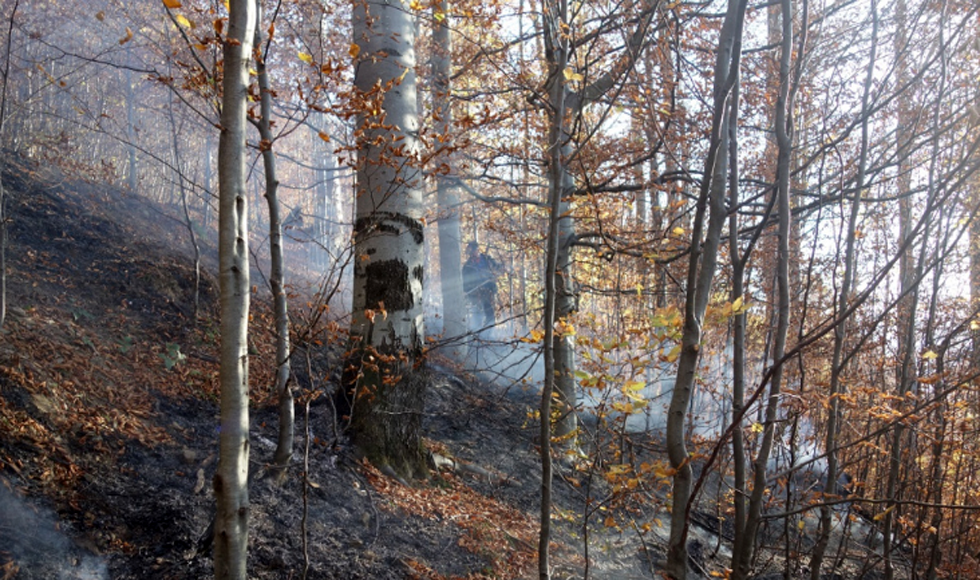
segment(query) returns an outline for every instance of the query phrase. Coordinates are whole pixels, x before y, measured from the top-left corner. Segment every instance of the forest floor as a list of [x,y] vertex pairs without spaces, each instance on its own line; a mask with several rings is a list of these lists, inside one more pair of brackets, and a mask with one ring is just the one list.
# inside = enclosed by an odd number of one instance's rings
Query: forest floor
[[[68,180],[55,170],[39,170],[12,160],[8,164],[9,227],[7,320],[0,336],[0,578],[174,579],[210,577],[212,564],[205,534],[214,512],[211,479],[217,463],[217,322],[213,248],[205,248],[198,324],[193,324],[194,271],[187,232],[175,212],[111,188]],[[268,394],[274,371],[268,305],[260,290],[253,301],[251,378],[252,398],[249,576],[261,579],[301,578],[307,559],[309,579],[536,578],[540,483],[535,391],[459,370],[444,362],[430,365],[425,429],[429,449],[460,464],[455,473],[435,470],[429,482],[398,482],[360,460],[340,433],[328,397],[315,395],[330,389],[338,367],[336,337],[318,337],[315,356],[296,358],[301,399],[313,400],[308,414],[297,404],[297,448],[293,465],[280,483],[268,471],[277,430],[275,406]],[[569,460],[558,463],[555,492],[554,578],[583,578],[587,566],[592,578],[653,578],[664,554],[665,489],[647,489],[625,476],[618,482]],[[721,574],[727,544],[709,532],[723,520],[697,511],[692,528],[692,559],[701,572]],[[630,453],[656,454],[656,441],[629,446]]]

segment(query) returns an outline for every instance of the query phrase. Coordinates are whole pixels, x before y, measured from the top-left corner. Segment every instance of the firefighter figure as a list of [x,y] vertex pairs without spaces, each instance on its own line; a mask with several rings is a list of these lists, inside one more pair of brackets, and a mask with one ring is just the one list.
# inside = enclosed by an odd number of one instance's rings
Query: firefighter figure
[[496,323],[494,304],[497,291],[496,280],[496,273],[499,268],[497,262],[486,254],[480,252],[479,244],[475,241],[470,241],[467,246],[467,259],[462,269],[463,287],[467,297],[468,306],[473,314],[473,325],[474,329],[488,328]]

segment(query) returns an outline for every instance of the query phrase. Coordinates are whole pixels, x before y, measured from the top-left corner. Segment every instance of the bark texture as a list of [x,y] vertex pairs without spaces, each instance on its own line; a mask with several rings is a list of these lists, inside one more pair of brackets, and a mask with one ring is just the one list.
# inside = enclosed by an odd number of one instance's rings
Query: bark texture
[[[859,213],[864,193],[869,149],[869,111],[877,47],[877,15],[873,14],[872,42],[862,97],[861,145],[854,190],[854,198],[849,209],[843,268],[843,275],[837,300],[837,317],[846,311],[852,298],[852,288],[856,274],[856,235]],[[840,400],[846,389],[846,384],[842,379],[845,365],[844,348],[850,326],[848,318],[842,318],[835,328],[829,394],[829,404],[825,447],[827,451],[827,469],[826,478],[829,494],[836,494],[839,475],[839,437],[843,420],[843,411]],[[820,510],[819,533],[810,559],[811,580],[819,580],[833,525],[831,506],[822,506]]]
[[[266,63],[267,51],[261,49],[262,37],[261,26],[257,26],[255,32],[255,43],[258,50],[256,69],[260,94],[260,116],[257,122],[265,177],[265,194],[269,216],[270,271],[269,282],[272,290],[276,344],[276,376],[274,389],[278,397],[279,417],[279,430],[273,463],[282,468],[287,466],[293,454],[295,415],[293,392],[290,387],[290,348],[288,304],[285,288],[281,207],[278,196],[277,162],[273,148],[274,138],[271,119],[272,97]],[[261,1],[256,0],[257,20],[262,21]]]
[[[443,310],[444,338],[452,341],[466,333],[466,300],[463,292],[461,270],[461,232],[459,214],[459,198],[451,176],[453,172],[453,144],[452,131],[453,115],[451,105],[451,67],[452,45],[450,29],[448,25],[449,3],[444,0],[433,5],[434,16],[432,69],[433,83],[433,112],[435,129],[443,151],[436,159],[437,191],[439,210],[438,232]],[[449,351],[455,355],[461,354],[457,346],[452,346]]]
[[223,47],[225,63],[219,148],[219,267],[221,322],[220,393],[221,422],[219,439],[220,455],[214,485],[217,507],[214,548],[215,579],[246,580],[249,502],[247,485],[249,440],[247,327],[250,295],[249,276],[247,194],[245,186],[247,88],[249,61],[256,18],[254,0],[231,0],[228,33]]
[[669,404],[666,431],[666,443],[669,462],[674,471],[670,531],[667,556],[666,573],[673,580],[686,580],[688,572],[688,511],[692,488],[692,471],[684,433],[685,418],[694,387],[694,378],[699,356],[704,316],[710,296],[722,231],[727,215],[725,196],[729,149],[729,114],[732,92],[738,80],[742,30],[746,5],[745,0],[730,0],[720,35],[715,68],[714,107],[710,148],[705,163],[705,178],[702,182],[693,224],[691,250],[689,257],[681,348],[676,381]]
[[353,42],[358,46],[354,98],[358,113],[356,182],[354,283],[350,348],[344,382],[349,399],[352,434],[358,446],[378,467],[388,465],[407,479],[427,473],[419,434],[425,381],[416,374],[422,361],[423,322],[422,305],[424,246],[423,206],[419,166],[418,109],[416,90],[415,21],[408,3],[400,1],[368,0],[353,4]]

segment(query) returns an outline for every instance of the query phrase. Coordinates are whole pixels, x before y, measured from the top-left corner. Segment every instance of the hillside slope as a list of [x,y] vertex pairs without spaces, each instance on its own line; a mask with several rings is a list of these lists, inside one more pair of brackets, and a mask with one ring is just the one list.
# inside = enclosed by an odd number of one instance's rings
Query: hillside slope
[[[0,341],[0,578],[207,578],[212,568],[205,535],[214,507],[209,483],[217,461],[217,345],[214,277],[205,274],[201,286],[202,319],[196,326],[192,320],[193,271],[180,223],[163,208],[111,188],[70,181],[53,171],[39,173],[26,164],[13,162],[7,177],[11,213],[9,259],[10,312]],[[307,552],[310,578],[517,578],[535,575],[539,481],[533,422],[526,419],[536,396],[432,368],[426,426],[431,449],[460,461],[457,473],[440,472],[428,484],[396,482],[363,463],[336,431],[337,422],[325,397],[314,395],[331,387],[323,378],[335,374],[337,362],[322,352],[302,361],[299,381],[304,398],[314,399],[306,428],[300,407],[297,459],[281,487],[267,477],[264,462],[271,459],[277,423],[266,393],[271,380],[272,344],[265,303],[253,300],[253,393],[250,570],[252,578],[300,578]],[[582,511],[579,481],[557,479],[558,511],[572,530],[556,538],[557,577],[581,577],[582,561],[575,514]],[[650,577],[651,546],[623,546],[614,536],[601,540],[603,556],[592,572],[607,578]],[[304,450],[308,444],[309,470],[304,483]]]

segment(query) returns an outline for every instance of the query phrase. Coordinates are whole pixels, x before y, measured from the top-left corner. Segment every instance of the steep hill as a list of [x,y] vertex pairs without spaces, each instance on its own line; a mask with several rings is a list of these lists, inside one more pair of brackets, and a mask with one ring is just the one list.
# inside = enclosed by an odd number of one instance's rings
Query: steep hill
[[[41,170],[16,160],[8,163],[9,231],[9,312],[0,343],[0,578],[207,578],[212,570],[206,534],[213,509],[210,481],[217,461],[217,324],[214,276],[205,272],[200,286],[201,320],[193,324],[194,273],[185,232],[174,210],[108,187],[70,180],[54,170]],[[518,578],[535,576],[539,482],[534,421],[527,420],[536,395],[432,367],[426,425],[431,450],[456,461],[456,470],[441,468],[427,484],[392,480],[358,459],[341,434],[326,396],[338,362],[325,348],[297,358],[301,399],[313,400],[307,426],[300,406],[296,462],[280,486],[265,471],[278,425],[266,393],[271,382],[272,343],[266,306],[259,291],[253,305],[251,380],[253,386],[250,575],[255,578],[301,578],[307,553],[310,578]],[[582,577],[581,478],[556,479],[558,520],[569,523],[555,541],[557,577]],[[650,577],[649,567],[661,551],[656,545],[593,534],[593,575],[609,578]]]

